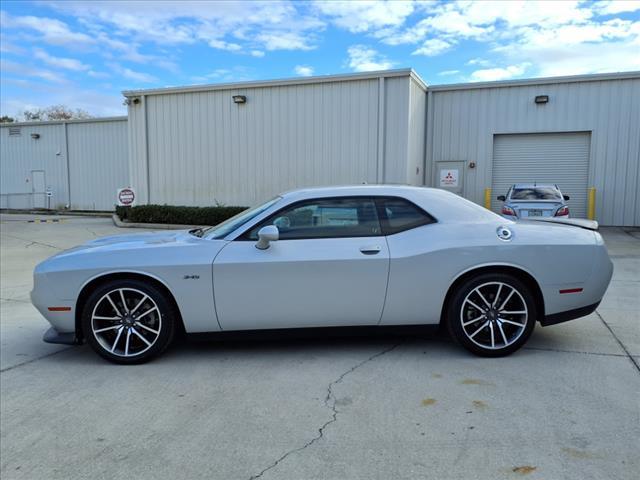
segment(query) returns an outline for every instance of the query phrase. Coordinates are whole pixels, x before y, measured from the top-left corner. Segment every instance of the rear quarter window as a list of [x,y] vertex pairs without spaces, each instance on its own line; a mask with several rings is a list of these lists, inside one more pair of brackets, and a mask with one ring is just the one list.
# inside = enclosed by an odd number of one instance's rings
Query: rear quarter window
[[378,201],[384,227],[384,234],[390,235],[436,222],[434,218],[426,212],[414,204],[404,199],[398,198],[385,198]]

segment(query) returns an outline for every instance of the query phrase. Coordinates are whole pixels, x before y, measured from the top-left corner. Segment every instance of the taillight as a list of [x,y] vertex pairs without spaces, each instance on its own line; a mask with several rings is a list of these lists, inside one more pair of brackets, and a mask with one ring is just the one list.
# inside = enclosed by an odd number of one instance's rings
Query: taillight
[[502,206],[502,214],[505,215],[516,216],[515,211],[511,208],[507,206]]
[[567,206],[562,206],[564,207],[559,208],[555,214],[555,216],[568,216],[569,214],[569,210]]

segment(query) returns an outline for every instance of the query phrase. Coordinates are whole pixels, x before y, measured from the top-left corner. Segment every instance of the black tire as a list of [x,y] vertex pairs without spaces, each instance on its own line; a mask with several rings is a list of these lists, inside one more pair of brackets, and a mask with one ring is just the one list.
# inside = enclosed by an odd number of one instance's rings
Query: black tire
[[[172,303],[163,292],[152,284],[137,279],[108,281],[96,288],[88,298],[82,313],[81,324],[84,337],[93,350],[105,359],[118,364],[140,364],[148,361],[164,352],[172,342],[177,329],[178,316]],[[119,289],[124,292],[126,307],[134,314],[125,316]],[[96,316],[111,317],[125,317],[118,320],[99,320],[94,317],[94,311]],[[138,311],[133,312],[136,304],[143,299],[145,295],[149,298],[142,301]],[[111,306],[106,297],[107,293],[115,305]],[[111,352],[107,345],[116,345],[115,349]],[[108,331],[97,333],[93,331],[104,329]],[[147,328],[141,327],[140,323],[144,324]]]
[[[458,287],[452,296],[447,307],[447,327],[452,338],[470,352],[483,357],[499,357],[508,355],[516,351],[524,345],[533,331],[537,317],[536,303],[530,288],[516,277],[508,274],[494,274],[489,273],[478,275],[467,280]],[[497,310],[506,299],[507,303],[500,314]],[[505,312],[523,312],[527,314],[513,314]],[[516,291],[507,298],[511,292],[509,288]],[[500,284],[504,285],[499,291]]]

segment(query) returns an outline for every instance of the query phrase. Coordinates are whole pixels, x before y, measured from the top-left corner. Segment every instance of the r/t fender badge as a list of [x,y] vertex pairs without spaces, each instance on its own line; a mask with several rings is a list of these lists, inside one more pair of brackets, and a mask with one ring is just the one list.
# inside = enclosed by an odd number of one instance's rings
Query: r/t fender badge
[[185,275],[184,274],[183,279],[187,280],[188,279],[198,279],[201,277],[198,275]]

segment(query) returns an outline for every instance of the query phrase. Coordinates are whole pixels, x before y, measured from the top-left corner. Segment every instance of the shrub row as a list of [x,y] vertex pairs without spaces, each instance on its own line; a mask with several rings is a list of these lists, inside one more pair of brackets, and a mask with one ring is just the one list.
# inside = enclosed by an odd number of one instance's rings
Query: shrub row
[[215,225],[239,213],[248,207],[225,206],[203,207],[174,206],[166,205],[141,205],[130,207],[116,207],[116,214],[124,221],[139,223],[177,224],[192,225]]

